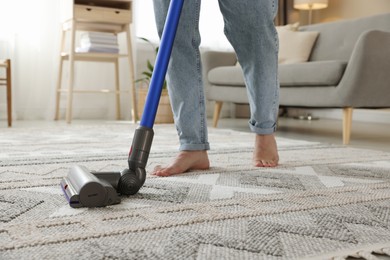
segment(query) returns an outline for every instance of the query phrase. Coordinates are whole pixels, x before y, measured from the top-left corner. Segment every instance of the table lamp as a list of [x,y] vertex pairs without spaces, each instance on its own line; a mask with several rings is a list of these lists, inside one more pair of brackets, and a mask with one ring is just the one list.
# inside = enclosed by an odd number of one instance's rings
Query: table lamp
[[312,22],[312,10],[322,9],[327,7],[328,5],[328,0],[294,0],[294,8],[301,10],[309,10],[309,24],[313,23]]

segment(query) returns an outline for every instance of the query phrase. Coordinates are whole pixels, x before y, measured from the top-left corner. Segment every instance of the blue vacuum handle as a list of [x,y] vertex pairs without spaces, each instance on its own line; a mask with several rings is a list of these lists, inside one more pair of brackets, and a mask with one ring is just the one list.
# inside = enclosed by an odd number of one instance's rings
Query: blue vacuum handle
[[184,0],[171,0],[168,11],[167,17],[165,23],[160,45],[151,79],[149,88],[145,103],[144,109],[141,120],[140,125],[145,127],[152,128],[154,124],[155,119],[166,74],[170,58],[175,37],[180,17],[181,11],[183,6]]

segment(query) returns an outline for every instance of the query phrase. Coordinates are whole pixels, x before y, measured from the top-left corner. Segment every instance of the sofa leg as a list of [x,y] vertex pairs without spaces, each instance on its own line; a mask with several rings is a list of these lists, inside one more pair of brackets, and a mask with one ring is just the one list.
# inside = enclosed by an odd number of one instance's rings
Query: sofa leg
[[213,123],[213,127],[215,127],[216,129],[218,122],[219,118],[223,103],[222,101],[216,101],[215,104],[214,108]]
[[344,108],[343,109],[343,143],[344,145],[348,145],[350,141],[351,132],[352,120],[352,116],[353,108],[351,107],[346,107]]

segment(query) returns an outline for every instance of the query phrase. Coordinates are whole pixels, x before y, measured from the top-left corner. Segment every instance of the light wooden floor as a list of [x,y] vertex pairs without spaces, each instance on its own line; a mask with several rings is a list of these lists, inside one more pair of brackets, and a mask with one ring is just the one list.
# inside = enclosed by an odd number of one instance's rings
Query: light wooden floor
[[[294,139],[329,143],[342,145],[342,123],[340,120],[322,119],[309,121],[305,120],[299,120],[291,118],[280,118],[276,136]],[[390,124],[385,124],[361,122],[352,122],[352,129],[351,140],[349,146],[353,147],[370,149],[390,152]],[[218,127],[221,128],[229,128],[241,131],[250,131],[248,125],[248,119],[220,119]]]
[[[291,118],[280,118],[278,129],[275,135],[281,137],[311,141],[321,142],[342,145],[342,124],[340,120],[321,119],[311,121],[303,120],[299,120]],[[349,146],[353,147],[370,149],[390,152],[390,124],[386,124],[359,122],[353,122],[352,129],[351,141]],[[227,119],[223,118],[219,120],[218,128],[227,128],[240,131],[250,132],[247,119]],[[66,125],[63,120],[57,121],[19,121],[17,120],[13,122],[13,128],[45,126]],[[84,124],[100,122],[105,122],[108,120],[74,120],[71,124]],[[6,120],[0,120],[0,130],[7,128]],[[213,122],[211,118],[208,123],[210,128]],[[119,121],[125,123],[131,123],[124,121]]]

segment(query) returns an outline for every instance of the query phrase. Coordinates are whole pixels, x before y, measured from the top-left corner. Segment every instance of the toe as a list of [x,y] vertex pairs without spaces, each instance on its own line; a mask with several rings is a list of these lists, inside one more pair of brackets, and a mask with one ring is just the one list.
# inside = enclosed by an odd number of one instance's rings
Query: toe
[[276,167],[277,165],[276,161],[270,160],[269,161],[265,161],[263,164],[266,166],[264,167]]
[[160,170],[156,171],[154,175],[162,177],[166,177],[177,174],[177,173],[174,168],[170,167],[166,167],[168,168],[160,168]]
[[157,167],[156,165],[151,173],[151,175],[157,175],[158,177],[158,173],[164,168],[160,165],[157,165]]
[[254,161],[254,166],[257,167],[275,167],[277,166],[277,162],[272,160],[258,160]]
[[264,165],[262,161],[261,160],[258,160],[254,161],[254,166],[257,167],[264,167]]

